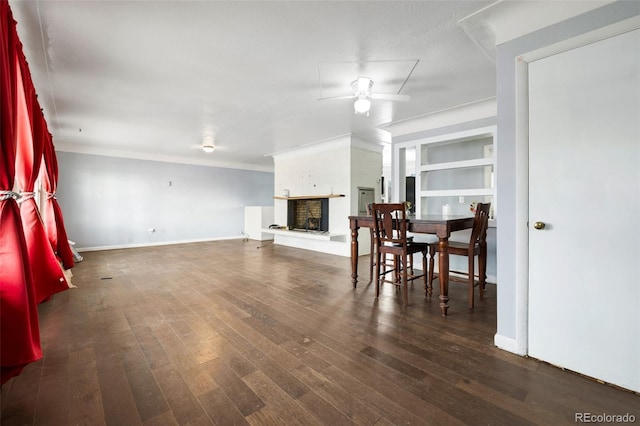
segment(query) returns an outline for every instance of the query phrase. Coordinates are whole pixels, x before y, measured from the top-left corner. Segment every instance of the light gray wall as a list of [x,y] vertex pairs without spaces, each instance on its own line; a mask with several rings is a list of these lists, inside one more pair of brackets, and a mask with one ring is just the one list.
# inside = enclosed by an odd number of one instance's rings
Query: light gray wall
[[[66,229],[71,240],[75,241],[78,248],[87,248],[135,245],[239,237],[243,228],[244,206],[257,205],[273,205],[274,183],[273,173],[110,157],[62,152],[58,152],[59,178],[57,197],[63,211]],[[148,232],[150,228],[156,229],[153,233]]]
[[[517,56],[588,32],[640,14],[640,1],[620,1],[612,3],[579,16],[529,34],[498,46],[497,51],[497,124],[498,132],[496,148],[496,159],[497,169],[496,178],[497,196],[500,204],[498,213],[497,246],[499,250],[497,259],[498,289],[497,334],[502,337],[515,340],[518,326],[516,307],[518,297],[516,283],[518,259],[516,257],[516,236],[519,232],[517,218],[520,209],[527,206],[527,200],[518,199],[518,185],[524,184],[518,180],[517,157],[516,134],[516,60]],[[519,321],[526,321],[525,317]]]

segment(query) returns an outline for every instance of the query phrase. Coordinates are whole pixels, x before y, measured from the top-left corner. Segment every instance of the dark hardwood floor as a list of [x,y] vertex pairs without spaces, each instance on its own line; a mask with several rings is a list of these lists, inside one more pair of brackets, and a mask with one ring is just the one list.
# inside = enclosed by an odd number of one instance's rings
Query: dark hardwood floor
[[[376,302],[373,287],[362,281],[354,292],[350,281],[350,259],[267,244],[254,241],[231,240],[216,242],[87,253],[73,271],[77,288],[64,292],[39,307],[44,358],[1,387],[1,425],[243,425],[316,425],[467,424],[476,425],[575,424],[575,413],[610,414],[632,413],[640,423],[640,396],[608,386],[532,359],[522,358],[493,347],[496,319],[495,286],[489,285],[485,301],[476,303],[475,312],[467,311],[466,284],[451,283],[449,317],[441,318],[436,289],[433,299],[425,299],[421,283],[416,282],[409,295],[410,305],[405,309],[394,287],[387,284]],[[368,257],[361,257],[360,270],[366,273]]]

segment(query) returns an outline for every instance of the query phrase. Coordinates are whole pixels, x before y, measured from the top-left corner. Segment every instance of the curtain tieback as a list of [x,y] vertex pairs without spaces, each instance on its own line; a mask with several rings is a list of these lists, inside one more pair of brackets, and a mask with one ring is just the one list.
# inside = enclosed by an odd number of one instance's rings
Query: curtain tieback
[[21,194],[11,191],[4,190],[0,190],[0,201],[3,201],[12,198],[16,200],[18,200],[21,198]]
[[57,199],[56,194],[57,193],[52,193],[46,192],[46,198],[47,200],[52,199]]
[[21,192],[19,195],[18,202],[21,203],[22,203],[28,200],[35,198],[35,192]]

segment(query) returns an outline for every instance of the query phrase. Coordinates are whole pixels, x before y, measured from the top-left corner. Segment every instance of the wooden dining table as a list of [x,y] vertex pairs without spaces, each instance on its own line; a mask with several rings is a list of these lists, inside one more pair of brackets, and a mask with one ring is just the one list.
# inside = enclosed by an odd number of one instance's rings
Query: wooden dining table
[[[407,230],[412,233],[431,234],[438,237],[439,253],[439,259],[438,274],[440,286],[440,293],[439,297],[442,316],[447,316],[448,304],[449,262],[448,241],[452,232],[473,228],[474,216],[454,216],[432,215],[423,215],[418,217],[407,217],[408,226]],[[358,275],[358,231],[360,227],[369,228],[374,228],[374,220],[372,216],[349,216],[351,235],[351,256],[352,282],[354,289],[357,287]]]

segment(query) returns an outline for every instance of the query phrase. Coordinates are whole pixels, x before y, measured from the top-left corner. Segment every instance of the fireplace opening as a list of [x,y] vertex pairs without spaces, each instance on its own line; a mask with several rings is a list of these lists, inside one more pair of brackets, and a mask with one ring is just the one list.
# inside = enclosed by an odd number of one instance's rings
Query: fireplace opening
[[328,198],[323,198],[319,199],[304,199],[288,200],[288,221],[287,225],[289,229],[301,231],[316,231],[325,232],[329,230],[329,219]]

